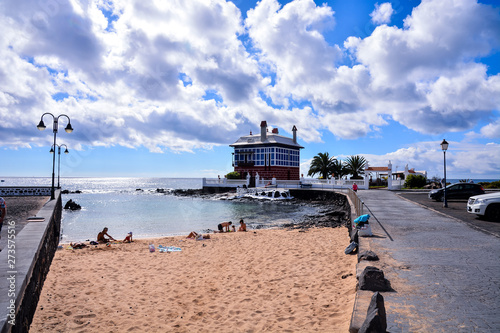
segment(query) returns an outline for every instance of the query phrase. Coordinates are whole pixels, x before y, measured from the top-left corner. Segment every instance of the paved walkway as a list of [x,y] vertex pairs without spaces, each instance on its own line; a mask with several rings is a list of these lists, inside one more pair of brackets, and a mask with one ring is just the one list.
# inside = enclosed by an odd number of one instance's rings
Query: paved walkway
[[[380,267],[396,292],[382,292],[385,299],[389,332],[500,332],[500,238],[476,230],[465,224],[401,198],[394,193],[386,190],[358,191],[359,196],[392,237],[392,242],[372,215],[370,221],[375,237],[362,238],[360,246],[373,250],[382,260],[373,266]],[[361,263],[357,270],[364,268]]]

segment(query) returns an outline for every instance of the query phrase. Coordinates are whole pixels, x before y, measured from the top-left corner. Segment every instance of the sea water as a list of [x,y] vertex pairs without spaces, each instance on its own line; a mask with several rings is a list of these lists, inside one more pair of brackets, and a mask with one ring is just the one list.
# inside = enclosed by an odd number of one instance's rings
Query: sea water
[[[63,210],[61,238],[63,242],[93,240],[105,226],[109,229],[108,234],[117,239],[123,239],[130,230],[136,238],[156,237],[174,235],[188,235],[191,231],[204,232],[216,230],[219,223],[226,221],[232,221],[238,229],[240,219],[244,219],[249,229],[259,226],[269,227],[285,223],[296,222],[306,215],[317,214],[317,208],[289,203],[285,200],[277,201],[256,201],[240,202],[190,196],[186,197],[157,192],[157,189],[200,189],[202,185],[202,178],[61,178],[60,182],[62,190],[81,191],[82,193],[62,194],[63,206],[70,198],[83,208],[75,211]],[[4,186],[51,186],[51,178],[5,178]]]

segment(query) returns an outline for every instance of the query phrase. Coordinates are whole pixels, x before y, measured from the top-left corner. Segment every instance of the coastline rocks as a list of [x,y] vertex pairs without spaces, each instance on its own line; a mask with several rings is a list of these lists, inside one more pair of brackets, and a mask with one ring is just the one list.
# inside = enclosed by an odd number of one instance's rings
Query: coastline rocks
[[81,208],[81,206],[70,199],[66,204],[65,203],[64,209],[75,210],[80,210]]
[[378,261],[379,259],[379,258],[374,252],[370,250],[365,250],[367,251],[364,251],[359,254],[358,262],[362,260],[371,261]]
[[[320,209],[317,214],[306,216],[299,222],[287,223],[280,226],[291,229],[306,229],[314,227],[331,227],[346,226],[350,229],[350,206],[345,196],[334,192],[322,191],[293,191],[291,188],[289,192],[292,197],[292,199],[274,201],[273,204],[284,205],[299,205],[319,207]],[[212,199],[229,200],[240,202],[258,201],[261,199],[250,197],[242,197],[228,198],[227,193],[207,193],[202,189],[178,189],[174,190],[156,189],[157,193],[171,194],[178,196],[189,196]],[[281,192],[273,192],[275,197],[280,196]],[[265,227],[257,225],[253,228]]]
[[83,192],[79,190],[74,191],[70,191],[66,189],[64,190],[63,191],[62,189],[61,194],[80,194]]
[[437,189],[442,188],[442,184],[438,182],[432,182],[428,184],[423,187],[425,189]]
[[180,196],[199,196],[201,197],[203,193],[203,190],[201,189],[176,189],[169,192],[173,194],[173,195]]
[[387,329],[387,320],[383,296],[379,292],[375,292],[372,297],[367,311],[367,316],[361,327],[358,332],[359,333],[375,332],[378,333],[385,333]]
[[371,266],[367,266],[360,275],[359,280],[359,290],[384,291],[393,291],[389,281],[385,279],[383,271],[375,267]]

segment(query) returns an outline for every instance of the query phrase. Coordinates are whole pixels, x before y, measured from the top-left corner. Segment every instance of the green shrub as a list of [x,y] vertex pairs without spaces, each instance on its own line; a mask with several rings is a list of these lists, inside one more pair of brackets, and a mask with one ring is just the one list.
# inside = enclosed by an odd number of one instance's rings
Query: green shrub
[[407,188],[421,188],[426,185],[427,181],[425,177],[422,175],[408,175],[406,178],[404,187],[405,186]]
[[479,185],[483,186],[483,188],[494,189],[500,188],[500,179],[499,181],[489,182],[479,182]]
[[499,181],[495,181],[490,183],[488,186],[488,188],[500,188],[500,179]]
[[231,172],[229,172],[226,176],[227,179],[241,179],[241,177],[239,173],[235,171]]

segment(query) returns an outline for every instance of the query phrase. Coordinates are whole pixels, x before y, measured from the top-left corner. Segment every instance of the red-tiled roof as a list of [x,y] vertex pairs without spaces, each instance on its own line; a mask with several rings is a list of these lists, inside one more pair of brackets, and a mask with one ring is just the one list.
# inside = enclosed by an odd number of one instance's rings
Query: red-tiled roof
[[389,170],[388,167],[369,167],[365,170],[370,171],[387,171]]

